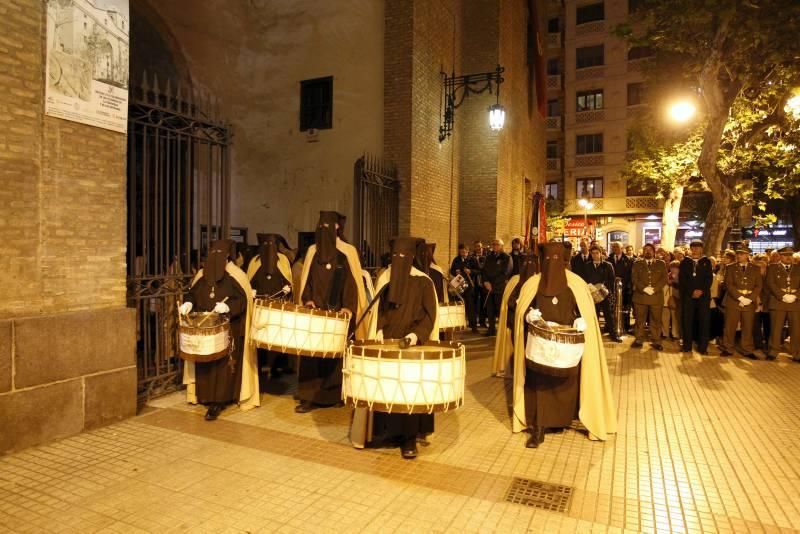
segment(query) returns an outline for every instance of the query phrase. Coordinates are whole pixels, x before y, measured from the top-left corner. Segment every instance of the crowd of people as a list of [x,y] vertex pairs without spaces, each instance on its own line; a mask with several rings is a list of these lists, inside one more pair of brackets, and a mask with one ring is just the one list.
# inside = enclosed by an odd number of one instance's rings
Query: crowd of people
[[[584,237],[573,252],[570,242],[564,243],[569,256],[568,269],[582,278],[592,291],[598,316],[603,316],[605,331],[610,341],[621,342],[620,334],[632,334],[635,339],[632,346],[638,348],[649,342],[655,350],[664,350],[664,340],[677,342],[682,352],[691,352],[694,348],[702,355],[708,355],[709,347],[714,343],[722,356],[730,356],[737,352],[748,358],[757,359],[760,353],[769,360],[775,360],[780,352],[787,352],[796,362],[800,360],[800,256],[790,247],[753,254],[746,240],[714,256],[706,256],[703,242],[695,241],[670,251],[648,243],[637,252],[631,246],[613,241],[608,252],[597,242]],[[503,240],[496,239],[486,250],[480,241],[474,242],[471,251],[462,243],[450,269],[452,277],[461,274],[469,283],[464,295],[470,329],[476,333],[481,326],[487,336],[496,335],[502,294],[508,281],[519,272],[520,260],[526,252],[520,239],[513,239],[510,253],[505,252]],[[621,300],[614,289],[618,282],[621,286]],[[619,316],[622,325],[615,324]]]

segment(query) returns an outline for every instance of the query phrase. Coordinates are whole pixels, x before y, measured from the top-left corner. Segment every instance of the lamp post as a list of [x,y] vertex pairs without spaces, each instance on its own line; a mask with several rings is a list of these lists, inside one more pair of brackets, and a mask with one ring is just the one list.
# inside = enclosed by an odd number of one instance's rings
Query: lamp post
[[489,123],[492,130],[497,131],[503,128],[505,119],[505,109],[499,102],[500,85],[505,81],[502,75],[505,69],[501,65],[497,65],[495,71],[482,73],[457,76],[453,73],[449,76],[443,72],[443,101],[444,107],[439,129],[439,143],[443,142],[451,135],[454,125],[455,110],[462,104],[465,98],[471,94],[479,94],[487,91],[491,92],[495,87],[496,95],[496,103],[489,107]]
[[588,232],[588,211],[594,207],[594,204],[585,198],[581,198],[578,202],[579,206],[583,207],[584,213],[584,228],[585,232]]

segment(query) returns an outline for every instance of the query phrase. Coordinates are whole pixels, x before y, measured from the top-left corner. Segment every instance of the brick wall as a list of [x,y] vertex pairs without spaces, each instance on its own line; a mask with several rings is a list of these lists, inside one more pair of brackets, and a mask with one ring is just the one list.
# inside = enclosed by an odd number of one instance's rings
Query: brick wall
[[122,134],[44,116],[46,30],[44,4],[41,0],[6,0],[0,3],[0,206],[0,432],[0,453],[44,442],[134,414],[136,402],[135,327],[133,311],[125,309],[126,188],[125,164],[126,142]]

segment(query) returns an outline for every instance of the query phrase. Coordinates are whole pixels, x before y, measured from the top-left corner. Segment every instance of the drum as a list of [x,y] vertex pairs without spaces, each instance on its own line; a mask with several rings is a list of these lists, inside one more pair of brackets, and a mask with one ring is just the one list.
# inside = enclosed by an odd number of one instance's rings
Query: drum
[[608,296],[609,292],[605,285],[601,283],[595,284],[588,284],[589,289],[593,300],[596,304],[601,302]]
[[338,312],[302,307],[287,301],[256,298],[250,333],[251,342],[260,348],[296,355],[327,358],[341,358],[345,352],[351,315],[348,311]]
[[571,327],[539,320],[530,326],[525,349],[526,358],[541,368],[554,370],[556,374],[562,374],[557,371],[576,368],[580,363],[585,345],[584,334]]
[[455,409],[463,405],[466,366],[464,345],[454,342],[427,341],[422,345],[399,349],[399,340],[367,341],[355,341],[347,347],[343,368],[343,399],[352,405],[382,412],[411,414],[441,412]]
[[194,312],[180,317],[179,332],[179,355],[183,360],[201,363],[213,361],[223,358],[229,354],[231,347],[230,323],[228,317],[212,312]]
[[438,325],[441,332],[452,332],[464,330],[467,326],[467,321],[465,307],[461,301],[448,304],[439,304],[438,311]]

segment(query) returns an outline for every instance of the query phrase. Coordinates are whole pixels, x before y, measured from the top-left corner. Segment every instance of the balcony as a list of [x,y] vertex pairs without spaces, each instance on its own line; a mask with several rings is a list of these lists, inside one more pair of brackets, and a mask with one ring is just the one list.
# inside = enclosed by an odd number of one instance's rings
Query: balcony
[[[565,201],[565,212],[578,212],[583,213],[584,210],[582,206],[579,205],[579,199],[571,199]],[[602,210],[604,209],[604,198],[591,198],[590,200],[593,206],[591,211]]]
[[595,154],[575,155],[575,167],[596,167],[604,165],[604,156],[601,152],[600,154]]
[[604,66],[597,66],[595,67],[589,67],[578,69],[576,69],[576,81],[592,79],[603,78],[604,76]]
[[562,89],[561,84],[561,75],[547,75],[547,90],[554,90],[559,91]]
[[604,110],[600,109],[601,110],[592,110],[577,112],[575,116],[575,122],[578,124],[583,124],[595,122],[599,122],[604,120]]
[[595,21],[582,24],[576,26],[575,33],[576,37],[597,33],[601,33],[605,31],[605,21]]
[[556,116],[552,117],[546,117],[546,131],[561,131],[561,116]]
[[546,158],[546,171],[560,171],[561,167],[561,158]]
[[561,48],[562,44],[561,36],[561,32],[557,32],[553,33],[548,33],[546,40],[547,48]]

